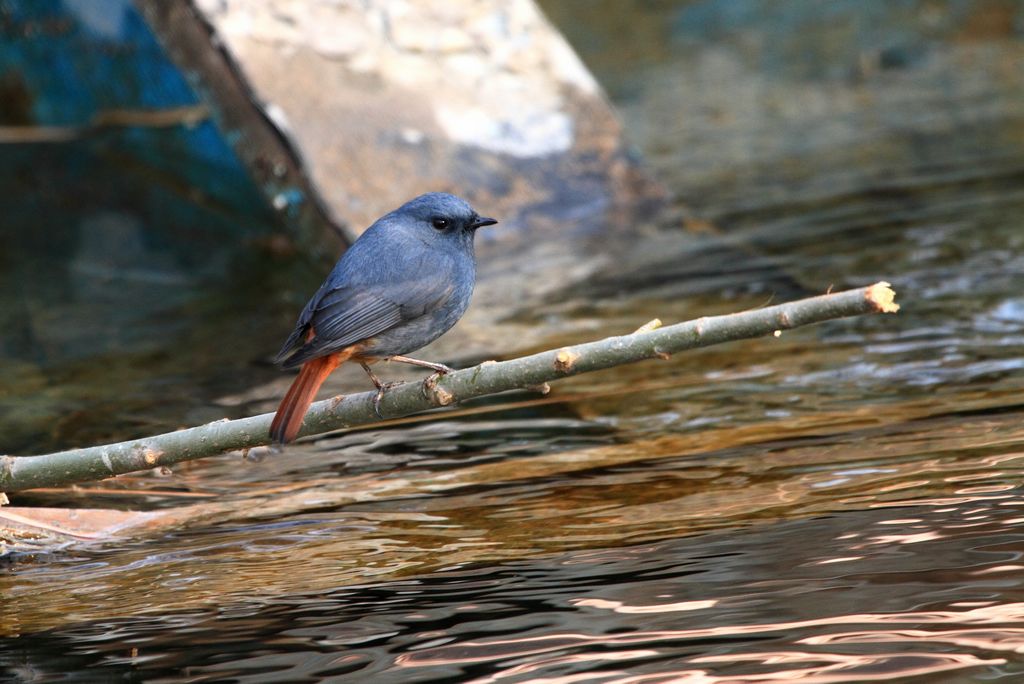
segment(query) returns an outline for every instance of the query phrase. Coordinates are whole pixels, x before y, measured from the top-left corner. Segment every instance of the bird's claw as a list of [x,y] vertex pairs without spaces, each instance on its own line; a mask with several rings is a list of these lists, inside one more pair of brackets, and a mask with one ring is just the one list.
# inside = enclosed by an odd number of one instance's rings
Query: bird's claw
[[386,418],[382,415],[380,404],[386,390],[403,383],[397,382],[389,382],[385,383],[381,383],[377,388],[377,392],[373,402],[374,411],[379,419],[383,420]]
[[442,364],[436,364],[434,372],[423,381],[423,391],[425,396],[429,396],[430,394],[435,388],[440,378],[455,371],[451,368]]

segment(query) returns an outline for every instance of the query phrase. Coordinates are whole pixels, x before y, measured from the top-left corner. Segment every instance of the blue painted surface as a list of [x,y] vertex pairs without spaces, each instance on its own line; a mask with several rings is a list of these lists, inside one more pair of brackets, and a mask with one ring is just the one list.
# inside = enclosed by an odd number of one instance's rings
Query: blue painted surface
[[22,74],[33,96],[33,111],[37,123],[52,125],[84,124],[99,109],[170,107],[198,103],[196,98],[174,66],[168,62],[152,34],[127,0],[97,2],[4,0],[0,5],[5,39],[0,46],[0,61],[8,71],[13,68]]
[[[31,120],[3,120],[5,108],[0,104],[0,125],[87,126],[103,110],[160,110],[200,104],[200,100],[178,68],[169,60],[150,29],[128,0],[0,0],[0,103],[27,98],[27,107],[20,108]],[[267,201],[214,123],[209,119],[192,127],[179,126],[159,128],[124,127],[94,135],[102,150],[132,160],[163,177],[166,182],[187,184],[222,207],[243,216],[238,228],[244,233],[276,221]]]

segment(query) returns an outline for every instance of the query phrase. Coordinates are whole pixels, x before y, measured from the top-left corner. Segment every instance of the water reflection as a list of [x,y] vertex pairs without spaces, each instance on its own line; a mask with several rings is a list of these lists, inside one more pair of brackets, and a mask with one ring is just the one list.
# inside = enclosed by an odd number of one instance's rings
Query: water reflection
[[[94,675],[188,678],[198,682],[235,678],[320,679],[351,674],[380,681],[432,680],[453,677],[477,681],[752,681],[866,681],[959,671],[963,679],[1007,675],[1024,665],[1024,604],[1011,598],[1020,595],[1020,523],[1024,492],[1015,486],[996,493],[975,493],[953,486],[950,497],[930,501],[888,502],[883,506],[757,525],[742,532],[724,530],[690,538],[525,557],[486,564],[438,558],[435,572],[366,585],[378,558],[398,553],[411,539],[394,535],[389,545],[381,529],[406,515],[367,516],[364,523],[378,527],[376,549],[358,543],[351,553],[362,565],[350,586],[291,595],[281,586],[259,596],[239,586],[233,601],[218,597],[219,610],[180,605],[174,611],[153,582],[117,583],[123,600],[153,599],[121,618],[112,606],[96,612],[107,617],[0,642],[0,663],[12,673],[17,666],[44,681],[62,669],[85,668]],[[293,589],[311,558],[294,552],[300,537],[308,542],[316,526],[278,523],[272,543],[249,551],[290,557]],[[222,548],[210,557],[205,574],[164,572],[163,589],[206,583],[226,558]],[[74,568],[94,578],[79,587],[102,592],[102,553],[91,564],[81,557]],[[336,548],[321,571],[343,576],[346,556]],[[27,611],[4,601],[4,624],[9,631]],[[170,565],[171,552],[148,555],[142,565]],[[235,565],[229,569],[242,584],[255,566]],[[415,522],[427,527],[452,518],[420,514]],[[221,543],[193,545],[190,554],[213,552]]]
[[[293,306],[282,299],[306,269],[275,250],[271,232],[280,227],[272,211],[262,205],[250,180],[221,167],[208,168],[192,159],[190,170],[220,180],[226,205],[155,165],[147,165],[134,155],[147,145],[132,144],[112,133],[62,145],[4,145],[0,163],[3,248],[0,252],[0,413],[3,423],[0,452],[33,453],[174,428],[183,423],[224,416],[225,410],[211,407],[214,398],[237,388],[239,378],[271,377],[273,370],[252,365],[274,343],[273,322]],[[211,123],[196,130],[167,130],[163,142],[215,133]],[[186,162],[172,154],[159,158],[161,163]]]

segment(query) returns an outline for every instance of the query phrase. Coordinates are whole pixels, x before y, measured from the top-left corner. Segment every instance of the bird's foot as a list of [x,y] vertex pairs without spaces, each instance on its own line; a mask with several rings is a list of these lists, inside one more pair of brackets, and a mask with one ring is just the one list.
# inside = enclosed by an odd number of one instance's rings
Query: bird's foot
[[387,390],[404,383],[400,382],[386,382],[377,384],[377,391],[373,403],[375,413],[381,420],[385,419],[381,411],[380,403],[386,391]]
[[435,391],[437,384],[441,377],[453,372],[456,370],[442,364],[434,364],[432,367],[435,371],[423,381],[423,390],[424,396],[430,397]]

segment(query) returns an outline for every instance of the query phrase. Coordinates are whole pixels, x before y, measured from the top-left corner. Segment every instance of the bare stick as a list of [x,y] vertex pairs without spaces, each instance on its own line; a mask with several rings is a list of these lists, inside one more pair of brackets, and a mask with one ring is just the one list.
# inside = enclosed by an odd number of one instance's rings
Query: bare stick
[[[648,324],[635,333],[548,351],[503,362],[488,362],[443,376],[430,386],[414,381],[387,390],[380,405],[383,415],[398,417],[481,396],[519,388],[536,387],[559,378],[653,358],[665,359],[679,351],[772,334],[778,331],[828,320],[870,313],[892,313],[899,309],[888,283],[880,282],[875,285],[735,314],[711,317],[664,327]],[[224,420],[184,430],[140,439],[37,456],[0,456],[0,492],[65,485],[76,482],[95,480],[271,443],[268,433],[272,413],[232,421]],[[378,421],[374,408],[375,392],[364,393],[317,402],[310,409],[300,434],[311,435]]]

